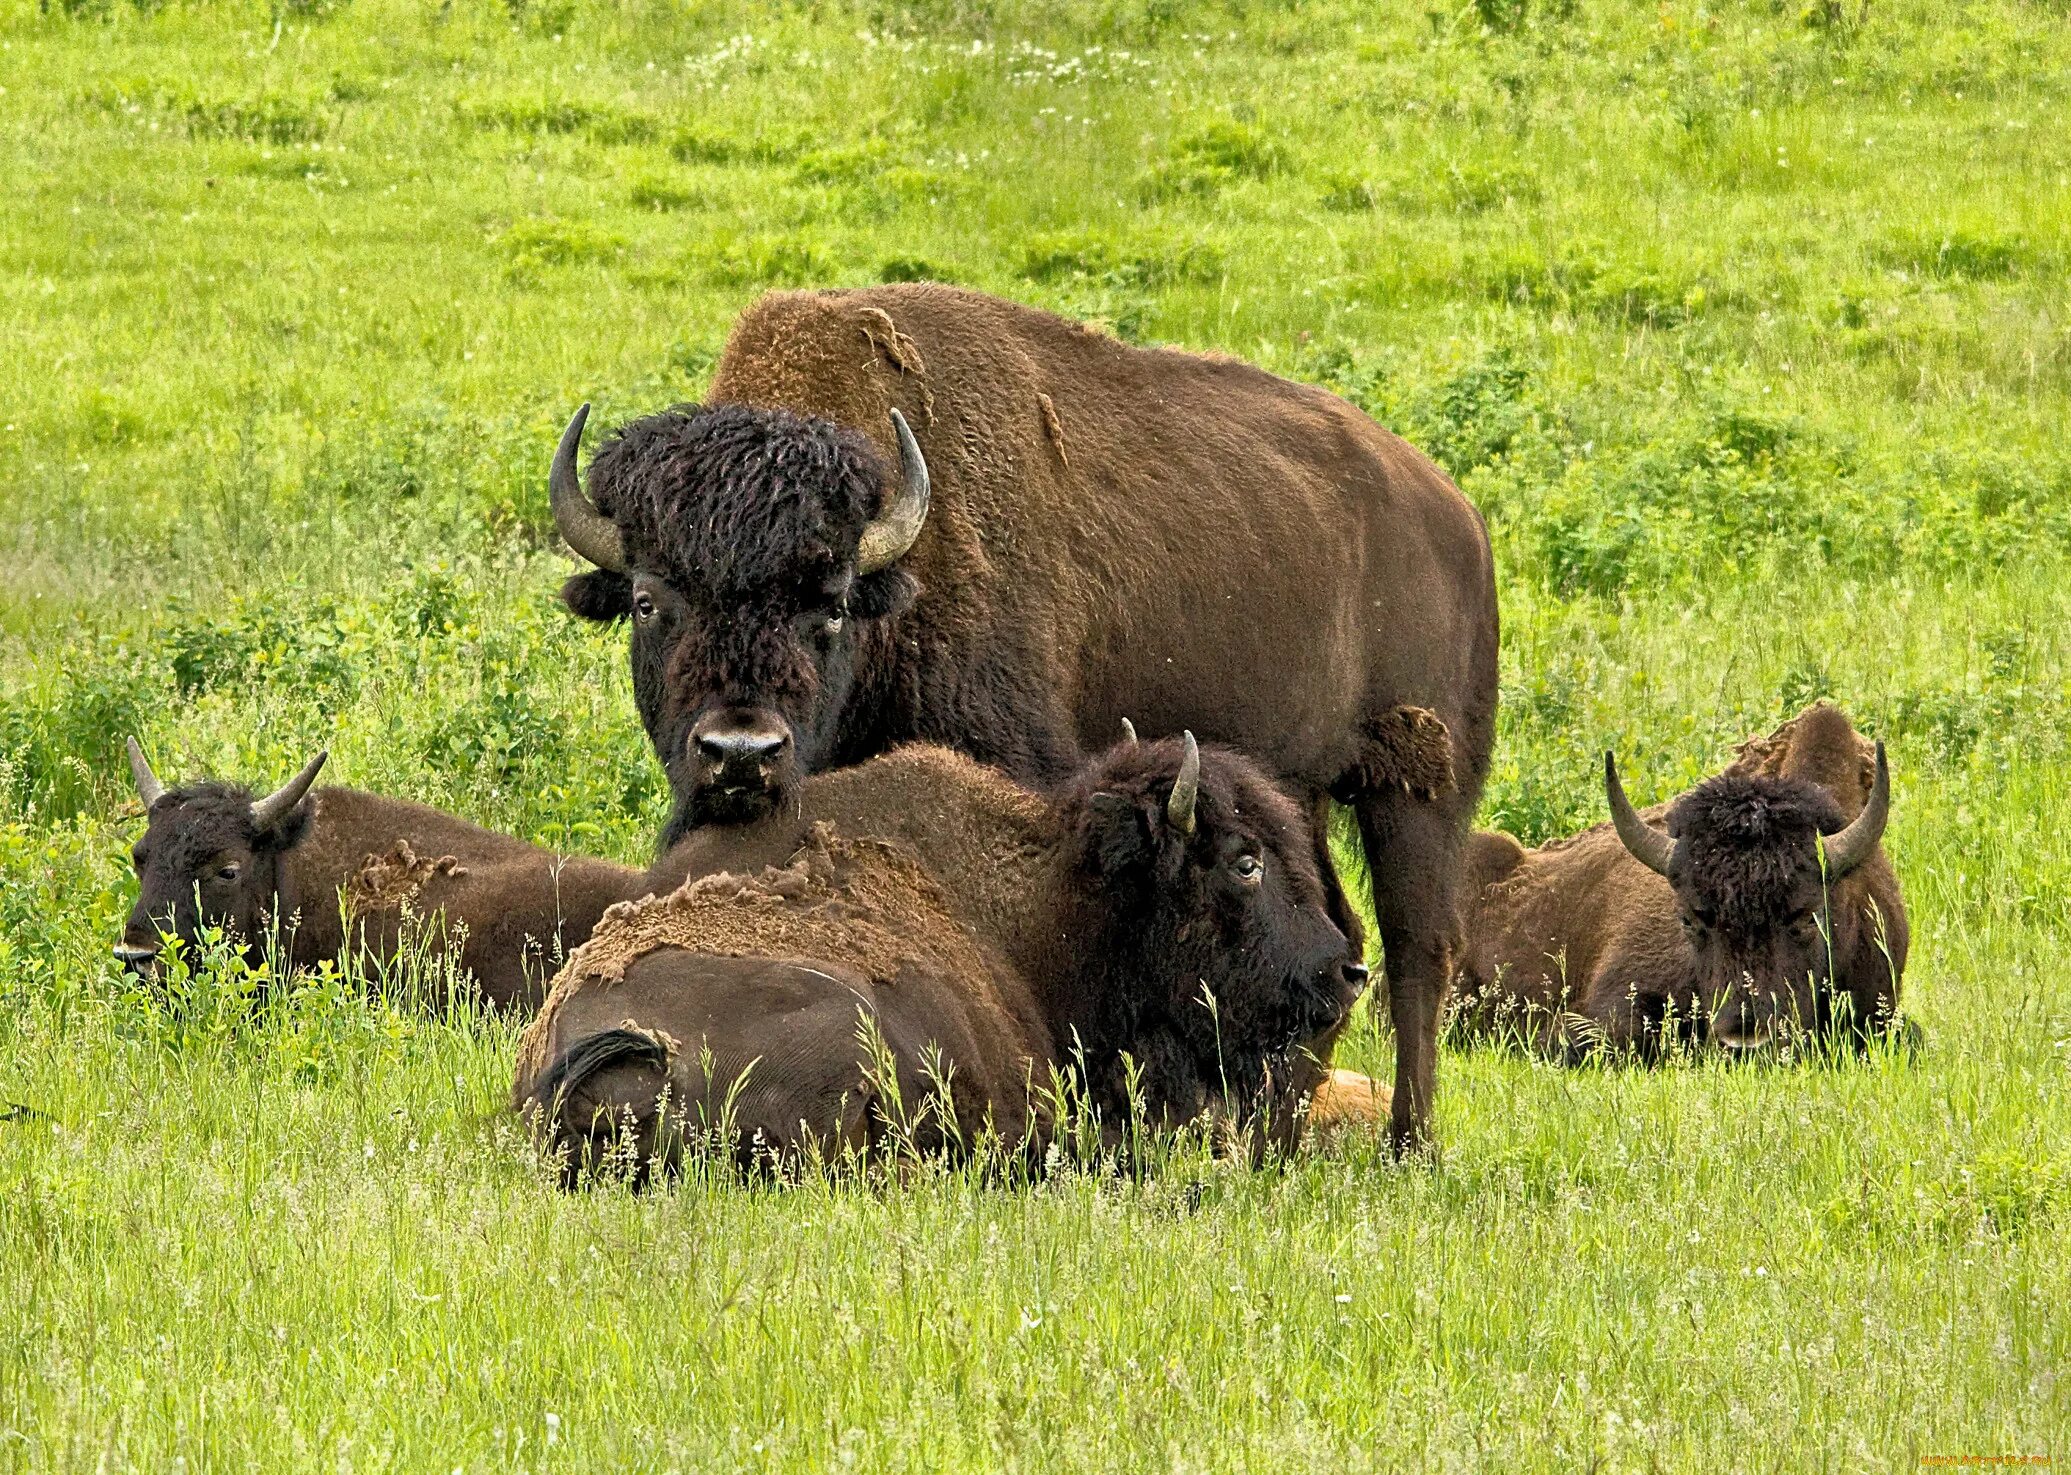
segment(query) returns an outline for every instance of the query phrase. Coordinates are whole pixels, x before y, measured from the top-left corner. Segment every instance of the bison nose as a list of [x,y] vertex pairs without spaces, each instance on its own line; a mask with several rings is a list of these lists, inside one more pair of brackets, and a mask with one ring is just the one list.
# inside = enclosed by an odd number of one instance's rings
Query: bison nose
[[140,975],[148,975],[154,968],[158,950],[154,947],[142,947],[125,944],[116,944],[112,950],[113,956],[129,973]]
[[1712,1021],[1711,1034],[1718,1043],[1728,1049],[1737,1051],[1759,1049],[1768,1043],[1770,1035],[1768,1022],[1757,1018],[1754,1011],[1745,1001],[1729,1004],[1720,1010]]
[[1342,964],[1341,973],[1345,983],[1355,988],[1363,988],[1370,980],[1370,970],[1367,964],[1362,961],[1353,961]]
[[765,765],[779,755],[790,739],[784,735],[760,730],[708,732],[697,735],[696,741],[701,755],[710,762],[724,766]]
[[739,711],[708,714],[695,724],[689,737],[697,759],[724,775],[739,777],[764,774],[777,764],[791,744],[791,735],[785,724],[768,716]]

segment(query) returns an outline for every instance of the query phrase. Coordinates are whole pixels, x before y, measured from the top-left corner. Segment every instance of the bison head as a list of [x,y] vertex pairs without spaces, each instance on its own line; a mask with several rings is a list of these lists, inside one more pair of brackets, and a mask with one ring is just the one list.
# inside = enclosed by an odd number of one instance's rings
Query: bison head
[[664,846],[702,823],[746,823],[769,813],[806,775],[838,759],[842,718],[869,651],[890,641],[892,617],[910,605],[918,585],[896,565],[918,537],[930,503],[927,467],[903,416],[892,414],[903,466],[896,488],[873,445],[852,430],[782,410],[721,405],[685,407],[633,421],[610,438],[589,468],[592,502],[579,485],[575,461],[588,406],[578,411],[562,437],[549,480],[556,520],[569,545],[598,568],[568,580],[563,598],[574,613],[597,621],[630,619],[635,700],[677,801]]
[[1882,743],[1877,744],[1873,790],[1858,818],[1846,824],[1833,798],[1822,788],[1799,779],[1730,775],[1711,779],[1683,796],[1669,812],[1665,833],[1639,816],[1625,797],[1613,757],[1606,753],[1606,791],[1616,831],[1630,853],[1670,882],[1694,960],[1700,1004],[1709,1016],[1711,1038],[1733,1050],[1757,1049],[1797,1031],[1825,1032],[1832,1024],[1834,959],[1840,946],[1836,933],[1835,889],[1876,851],[1890,811],[1889,772]]
[[267,910],[278,891],[279,855],[301,837],[309,816],[303,801],[328,756],[321,751],[282,788],[260,799],[234,785],[210,782],[168,791],[157,779],[135,738],[127,743],[132,772],[147,813],[147,828],[131,852],[141,890],[113,955],[129,970],[147,978],[155,975],[162,936],[174,936],[191,946],[205,928],[217,927],[255,947],[263,936]]
[[1293,1054],[1339,1029],[1368,976],[1354,945],[1331,919],[1305,817],[1254,763],[1227,749],[1199,749],[1190,733],[1182,739],[1122,744],[1083,768],[1058,798],[1086,925],[1069,929],[1074,937],[1095,939],[1062,971],[1079,979],[1074,1018],[1094,1021],[1081,1035],[1096,1102],[1107,1113],[1121,1106],[1120,1054],[1126,1050],[1137,1063],[1144,1102],[1157,1114],[1186,1120],[1205,1110],[1233,1108],[1240,1117],[1268,1100],[1277,1112],[1292,1108]]

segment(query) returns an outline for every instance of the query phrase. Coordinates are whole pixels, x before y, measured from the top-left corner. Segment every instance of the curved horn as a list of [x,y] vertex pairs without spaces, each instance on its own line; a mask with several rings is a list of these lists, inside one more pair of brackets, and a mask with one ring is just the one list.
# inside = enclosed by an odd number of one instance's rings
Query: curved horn
[[131,771],[142,802],[147,813],[165,793],[165,788],[155,775],[137,739],[132,736],[127,739],[127,750]]
[[1881,741],[1876,744],[1876,764],[1872,790],[1861,813],[1844,829],[1824,838],[1828,880],[1840,880],[1865,861],[1878,844],[1889,816],[1890,800],[1890,779],[1884,746]]
[[261,831],[269,830],[289,814],[307,793],[327,760],[328,752],[324,749],[305,765],[297,774],[278,790],[252,804],[250,814],[253,824]]
[[1629,802],[1620,782],[1613,754],[1607,750],[1605,757],[1605,787],[1611,815],[1617,834],[1629,852],[1652,870],[1666,877],[1674,844],[1672,838],[1643,820]]
[[893,408],[891,415],[899,445],[903,487],[885,514],[867,524],[860,539],[857,556],[857,574],[874,573],[893,564],[911,548],[919,536],[930,507],[930,475],[914,435],[900,411]]
[[1121,720],[1125,744],[1134,747],[1138,742],[1138,735],[1132,721],[1124,716]]
[[579,555],[608,572],[626,572],[622,537],[615,523],[597,510],[582,491],[577,466],[577,455],[590,406],[587,401],[579,407],[563,432],[553,459],[549,480],[550,503],[557,527],[566,542]]
[[1201,764],[1198,744],[1190,730],[1183,734],[1184,746],[1183,760],[1166,808],[1167,820],[1183,836],[1191,836],[1195,828],[1195,809],[1198,793]]

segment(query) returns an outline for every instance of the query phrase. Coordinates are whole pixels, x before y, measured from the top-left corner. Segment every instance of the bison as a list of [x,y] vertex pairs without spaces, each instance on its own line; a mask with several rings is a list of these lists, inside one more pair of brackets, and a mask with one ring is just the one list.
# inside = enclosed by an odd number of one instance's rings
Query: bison
[[[745,1165],[864,1150],[903,1130],[922,1151],[958,1153],[989,1129],[1012,1147],[1043,1144],[1055,1123],[1046,1086],[1092,1106],[1111,1146],[1133,1120],[1167,1128],[1204,1117],[1291,1144],[1299,1094],[1320,1075],[1305,1047],[1335,1035],[1366,979],[1355,945],[1331,918],[1305,817],[1255,764],[1185,738],[1115,746],[1044,797],[943,748],[911,747],[876,760],[827,805],[833,811],[923,795],[933,842],[925,852],[902,839],[860,838],[823,819],[806,822],[804,842],[784,864],[752,868],[762,851],[750,844],[741,869],[708,873],[668,895],[612,909],[562,972],[520,1047],[513,1100],[580,1169],[630,1126],[636,1163],[679,1154],[684,1126]],[[1334,1081],[1356,1113],[1363,1077]]]
[[126,968],[148,977],[156,972],[163,935],[193,944],[205,928],[222,928],[256,954],[276,931],[290,966],[353,955],[380,964],[404,950],[403,910],[445,919],[446,943],[459,942],[457,960],[493,1005],[531,1010],[543,997],[543,983],[568,950],[585,940],[606,906],[647,890],[643,873],[621,865],[548,851],[413,802],[338,787],[312,788],[328,754],[320,752],[283,787],[260,798],[234,784],[211,781],[168,790],[160,783],[134,737],[128,753],[148,824],[132,850],[140,891],[114,955]]
[[1894,1024],[1909,935],[1898,882],[1880,843],[1890,811],[1890,776],[1883,745],[1865,742],[1839,707],[1818,702],[1764,738],[1744,743],[1734,764],[1669,804],[1638,814],[1626,798],[1612,754],[1604,758],[1611,823],[1527,852],[1508,834],[1475,835],[1468,868],[1475,890],[1466,917],[1460,1017],[1471,1033],[1520,1026],[1536,1046],[1573,1059],[1600,1049],[1653,1058],[1675,1041],[1747,1052],[1796,1038],[1861,1044]]
[[1437,1025],[1455,954],[1460,850],[1488,766],[1497,693],[1497,607],[1489,541],[1480,515],[1433,463],[1340,398],[1227,358],[1132,347],[1061,318],[966,290],[912,284],[765,296],[739,318],[704,403],[632,420],[603,443],[582,486],[576,462],[588,406],[575,413],[552,460],[550,499],[568,545],[597,567],[565,584],[569,609],[594,621],[629,620],[635,700],[676,799],[664,844],[705,823],[748,819],[787,803],[803,777],[916,739],[949,744],[1036,786],[1056,782],[1127,713],[1152,734],[1190,728],[1259,759],[1307,808],[1333,916],[1352,935],[1359,926],[1332,873],[1323,821],[1332,798],[1355,812],[1373,888],[1398,1049],[1390,1137],[1399,1151],[1423,1139],[1432,1093]]

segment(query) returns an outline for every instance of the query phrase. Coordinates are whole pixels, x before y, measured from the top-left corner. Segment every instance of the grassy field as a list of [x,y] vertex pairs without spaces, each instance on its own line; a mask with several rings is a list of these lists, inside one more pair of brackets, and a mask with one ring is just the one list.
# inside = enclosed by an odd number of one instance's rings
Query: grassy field
[[[781,9],[691,0],[0,1],[0,480],[0,1469],[231,1469],[1912,1470],[1942,1455],[2071,1456],[2071,585],[2071,21],[2062,2],[1478,0],[1434,7],[1157,0],[831,0]],[[1898,790],[1889,840],[1915,920],[1906,1005],[1927,1031],[1919,1058],[1804,1069],[1555,1070],[1500,1053],[1446,1054],[1437,1165],[1397,1170],[1362,1140],[1256,1175],[1189,1160],[1146,1186],[1072,1175],[1023,1193],[933,1176],[889,1192],[697,1182],[652,1195],[559,1195],[502,1111],[515,1033],[496,1021],[429,1019],[330,975],[271,994],[235,968],[205,972],[171,1000],[130,988],[109,967],[136,820],[119,744],[137,730],[165,772],[277,781],[324,743],[335,780],[424,799],[540,840],[638,858],[661,821],[665,788],[632,712],[622,642],[563,615],[542,474],[559,423],[585,397],[607,421],[697,394],[736,311],[767,286],[942,277],[1100,320],[1125,338],[1226,350],[1340,389],[1443,461],[1492,520],[1506,599],[1502,734],[1485,817],[1537,840],[1598,816],[1594,753],[1614,744],[1642,803],[1685,785],[1814,695],[1832,695],[1891,745]],[[1386,1070],[1389,1040],[1368,1027],[1350,1053]]]

